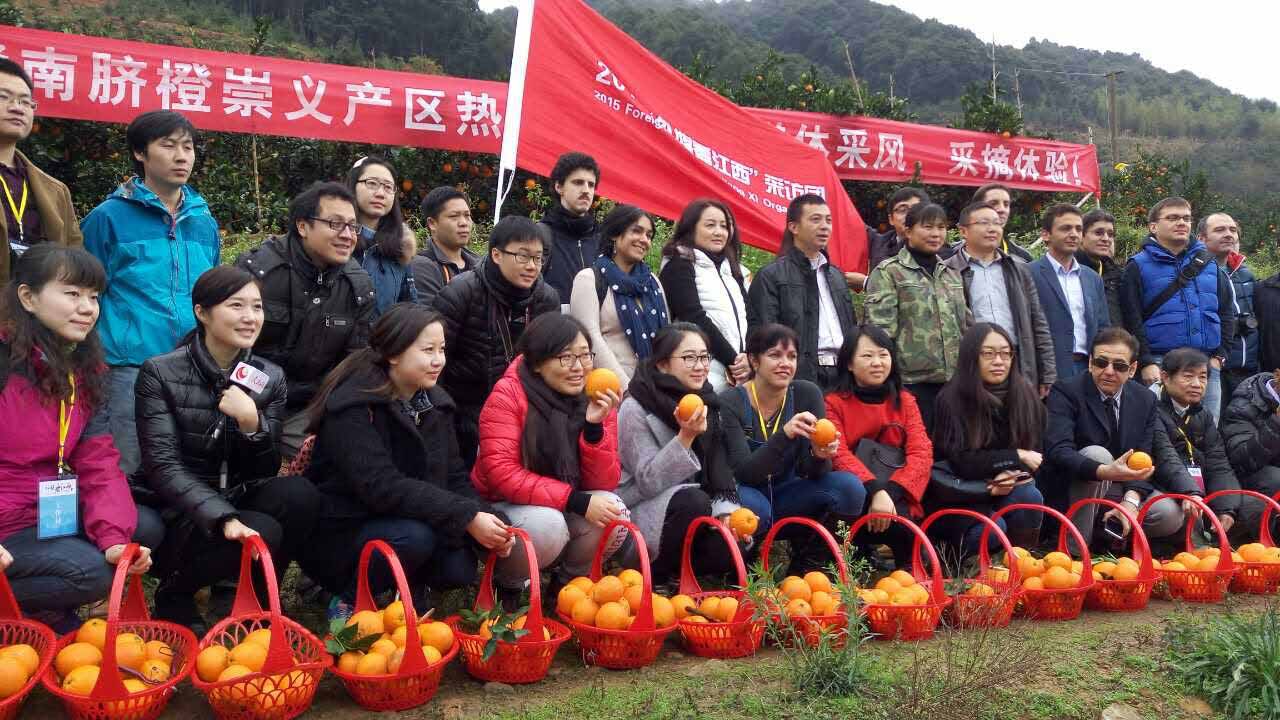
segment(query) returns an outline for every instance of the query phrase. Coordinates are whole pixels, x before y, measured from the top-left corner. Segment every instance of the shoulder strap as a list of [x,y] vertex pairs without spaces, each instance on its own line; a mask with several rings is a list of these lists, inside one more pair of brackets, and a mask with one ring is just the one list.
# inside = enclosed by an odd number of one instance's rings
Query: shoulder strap
[[1162,305],[1179,292],[1190,282],[1202,272],[1205,267],[1213,262],[1212,257],[1207,250],[1200,250],[1191,260],[1175,277],[1173,281],[1157,296],[1143,308],[1143,322],[1147,321]]
[[590,268],[595,279],[595,285],[599,305],[603,305],[605,299],[608,293],[608,286],[604,274],[593,267]]

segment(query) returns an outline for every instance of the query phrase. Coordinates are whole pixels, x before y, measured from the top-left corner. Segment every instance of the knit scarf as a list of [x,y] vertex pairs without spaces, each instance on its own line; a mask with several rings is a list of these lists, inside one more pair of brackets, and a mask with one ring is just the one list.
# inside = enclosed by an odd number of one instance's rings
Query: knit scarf
[[509,282],[502,274],[497,264],[486,257],[475,272],[480,272],[480,279],[494,302],[489,302],[487,310],[491,330],[500,338],[504,351],[504,359],[508,362],[514,358],[514,345],[519,336],[512,333],[511,326],[513,319],[523,315],[522,323],[526,326],[531,319],[529,315],[535,288],[540,279],[528,289],[519,288]]
[[527,398],[527,412],[521,440],[522,457],[528,469],[538,474],[555,478],[576,489],[580,483],[580,463],[578,441],[585,424],[586,396],[565,396],[554,390],[521,359],[518,365],[518,375]]
[[573,238],[582,238],[596,229],[596,220],[593,212],[588,212],[580,216],[572,216],[559,202],[555,202],[545,213],[543,220],[548,224],[561,229]]
[[860,401],[865,404],[881,404],[885,402],[889,395],[890,388],[888,383],[881,383],[880,385],[872,387],[866,387],[855,384],[853,391],[854,396]]
[[[701,487],[713,500],[726,499],[737,501],[737,487],[727,456],[723,430],[720,420],[720,401],[709,383],[704,383],[702,389],[694,393],[703,400],[708,409],[707,428],[694,442],[692,448],[702,467],[697,480]],[[646,412],[656,417],[674,431],[679,432],[679,426],[674,416],[675,409],[680,399],[692,392],[673,376],[658,370],[651,360],[639,365],[629,384],[628,392]]]
[[1007,375],[1004,381],[996,385],[984,384],[986,390],[996,399],[997,408],[1003,408],[1010,388],[1010,383],[1011,375]]
[[657,279],[645,262],[637,262],[629,273],[625,273],[611,258],[600,256],[593,262],[593,268],[602,278],[613,294],[616,312],[625,337],[640,360],[650,357],[652,340],[659,329],[668,324],[668,317]]

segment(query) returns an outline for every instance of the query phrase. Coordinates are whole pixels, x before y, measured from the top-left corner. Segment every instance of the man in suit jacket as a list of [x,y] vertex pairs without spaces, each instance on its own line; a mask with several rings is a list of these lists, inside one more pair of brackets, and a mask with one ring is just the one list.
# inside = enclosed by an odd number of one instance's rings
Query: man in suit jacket
[[[1099,332],[1091,346],[1089,372],[1056,382],[1048,398],[1048,417],[1045,435],[1045,461],[1037,481],[1048,503],[1062,510],[1085,497],[1105,497],[1125,504],[1135,516],[1141,504],[1156,493],[1167,492],[1202,495],[1173,448],[1159,415],[1157,397],[1145,387],[1132,380],[1138,351],[1137,340],[1122,328],[1109,328]],[[1171,533],[1195,515],[1193,504],[1184,501],[1180,513],[1177,503],[1167,500],[1154,503],[1144,522],[1144,530],[1160,538]],[[1089,505],[1072,517],[1087,542],[1092,538],[1096,505]],[[1154,460],[1154,466],[1136,470],[1127,466],[1131,455],[1141,450]],[[1111,509],[1103,517],[1118,517],[1126,535],[1129,527],[1123,515]]]
[[1041,219],[1041,237],[1047,249],[1047,254],[1029,265],[1037,290],[1041,307],[1047,321],[1053,342],[1056,372],[1059,380],[1082,374],[1088,366],[1089,350],[1098,332],[1112,324],[1102,278],[1095,273],[1081,266],[1075,257],[1083,235],[1082,215],[1074,205],[1061,203],[1050,206]]

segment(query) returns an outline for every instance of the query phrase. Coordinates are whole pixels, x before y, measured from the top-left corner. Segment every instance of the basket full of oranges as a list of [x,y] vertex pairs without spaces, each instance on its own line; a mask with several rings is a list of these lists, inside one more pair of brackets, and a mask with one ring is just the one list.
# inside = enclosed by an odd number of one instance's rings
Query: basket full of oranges
[[1263,503],[1264,507],[1260,523],[1259,542],[1244,544],[1236,549],[1238,570],[1233,577],[1229,587],[1232,592],[1255,594],[1274,594],[1280,587],[1280,547],[1276,547],[1271,531],[1271,522],[1273,514],[1280,511],[1280,503],[1258,492],[1249,490],[1222,490],[1211,494],[1205,498],[1206,505],[1221,496],[1234,494],[1253,498]]
[[[1012,554],[1005,556],[1006,565],[1016,563],[1023,591],[1020,611],[1022,615],[1035,620],[1068,620],[1077,618],[1083,609],[1085,599],[1094,582],[1091,557],[1084,537],[1068,517],[1054,509],[1042,505],[1026,503],[1009,504],[991,515],[994,521],[1008,513],[1021,510],[1039,512],[1055,517],[1060,522],[1059,549],[1039,557],[1022,547],[1012,547]],[[1082,556],[1080,560],[1074,559],[1068,552],[1068,536],[1072,537]]]
[[[1074,519],[1081,510],[1090,506],[1097,506],[1122,514],[1129,527],[1128,540],[1131,546],[1131,555],[1110,556],[1093,559],[1091,569],[1094,583],[1086,595],[1086,607],[1093,610],[1110,611],[1131,611],[1145,608],[1160,577],[1158,565],[1153,558],[1148,540],[1139,522],[1123,505],[1104,498],[1084,498],[1072,505],[1066,512],[1066,517]],[[1060,550],[1065,550],[1067,546],[1060,544]]]
[[779,532],[788,525],[799,525],[809,528],[827,545],[834,558],[836,573],[840,582],[834,583],[830,577],[819,571],[808,572],[804,576],[788,575],[779,583],[768,608],[774,619],[790,629],[798,639],[811,646],[817,646],[825,637],[836,646],[842,646],[847,641],[848,617],[845,605],[837,589],[837,585],[850,585],[848,569],[839,545],[829,531],[820,524],[808,518],[795,516],[784,518],[773,524],[760,546],[762,569],[768,573],[771,552]]
[[56,636],[46,625],[24,618],[5,575],[0,572],[0,720],[12,720],[16,718],[26,698],[52,662]]
[[871,593],[860,592],[863,603],[862,611],[875,638],[885,640],[901,639],[906,640],[926,639],[932,636],[940,621],[944,611],[953,601],[946,593],[940,563],[932,544],[919,526],[903,516],[884,513],[868,513],[859,518],[849,529],[845,542],[850,543],[862,528],[873,520],[880,519],[902,525],[914,536],[916,552],[922,547],[926,552],[931,573],[926,576],[920,562],[913,563],[914,574],[899,569],[879,580]]
[[[929,515],[920,525],[920,529],[927,535],[929,528],[939,519],[945,517],[964,517],[985,526],[978,547],[978,570],[976,578],[960,577],[943,579],[953,603],[947,608],[947,613],[956,626],[961,628],[1006,627],[1022,594],[1016,563],[1008,568],[993,567],[989,547],[989,535],[993,534],[1006,551],[1006,556],[1011,556],[1013,548],[1000,526],[986,516],[971,510],[959,508],[943,508]],[[921,543],[918,537],[913,548],[913,567],[921,567]],[[901,573],[914,581],[914,577],[905,572]]]
[[1186,522],[1186,550],[1177,554],[1171,560],[1160,563],[1160,572],[1166,584],[1169,596],[1189,602],[1210,603],[1220,602],[1224,597],[1243,556],[1232,552],[1225,530],[1216,516],[1202,500],[1193,496],[1169,493],[1150,497],[1141,507],[1137,521],[1141,523],[1154,503],[1164,499],[1189,502],[1200,510],[1202,518],[1207,519],[1217,532],[1219,548],[1195,548],[1193,542],[1193,530],[1196,523]]
[[[765,619],[755,616],[754,607],[742,590],[703,591],[693,571],[691,557],[695,537],[700,527],[706,525],[718,532],[725,540],[735,567],[740,589],[747,585],[746,569],[734,535],[748,535],[756,530],[752,518],[741,517],[734,532],[712,517],[699,517],[689,525],[682,550],[680,591],[671,601],[685,646],[693,655],[715,658],[734,658],[753,655],[762,643]],[[751,512],[743,507],[734,513]]]

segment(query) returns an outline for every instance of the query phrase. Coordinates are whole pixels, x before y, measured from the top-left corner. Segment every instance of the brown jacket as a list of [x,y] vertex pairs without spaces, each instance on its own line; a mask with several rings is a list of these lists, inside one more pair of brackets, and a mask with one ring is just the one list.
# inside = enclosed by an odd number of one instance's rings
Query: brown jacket
[[[41,230],[45,240],[69,246],[83,246],[83,238],[68,187],[63,183],[45,173],[20,152],[16,152],[25,164],[31,197],[40,214]],[[10,260],[11,253],[8,238],[7,215],[0,211],[0,289],[7,285],[11,275]]]

